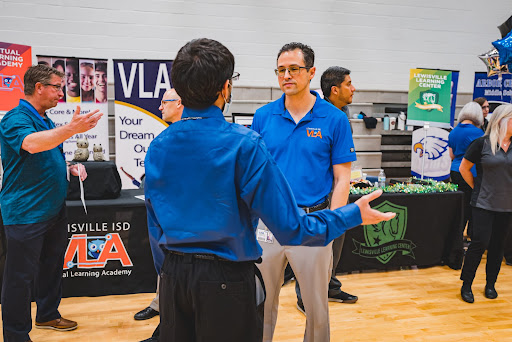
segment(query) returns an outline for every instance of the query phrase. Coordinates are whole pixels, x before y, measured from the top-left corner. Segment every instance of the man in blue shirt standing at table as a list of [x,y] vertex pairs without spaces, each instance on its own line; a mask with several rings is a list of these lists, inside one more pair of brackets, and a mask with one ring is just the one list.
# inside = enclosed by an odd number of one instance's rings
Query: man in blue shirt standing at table
[[[356,156],[350,127],[347,117],[338,109],[319,97],[318,93],[310,91],[310,82],[315,75],[314,58],[314,51],[305,44],[295,42],[284,45],[278,53],[276,74],[283,94],[281,98],[257,110],[254,117],[252,128],[259,133],[288,181],[299,206],[310,212],[329,208],[329,194],[333,187],[331,209],[342,207],[347,203],[348,197],[351,162],[356,160]],[[271,341],[277,319],[280,289],[283,281],[284,269],[287,259],[296,277],[297,306],[306,316],[306,325],[304,341],[327,342],[330,338],[328,307],[328,291],[332,268],[332,243],[322,247],[288,246],[278,236],[276,241],[259,241],[263,251],[263,260],[259,267],[266,285],[267,295],[265,310],[264,341]],[[267,231],[267,227],[260,222],[258,232]]]
[[[31,314],[31,300],[33,296],[37,304],[36,328],[64,331],[76,329],[78,323],[62,318],[58,310],[61,298],[61,290],[65,249],[67,245],[67,223],[65,205],[67,190],[67,167],[62,151],[62,142],[78,133],[85,132],[95,127],[102,114],[97,110],[81,115],[79,106],[69,123],[56,128],[45,112],[51,108],[55,107],[63,96],[62,81],[64,74],[56,69],[45,65],[37,65],[29,68],[24,76],[24,91],[26,100],[20,100],[20,104],[6,114],[0,123],[0,137],[2,161],[4,172],[0,197],[1,211],[7,243],[7,248],[1,300],[4,342],[30,342],[29,333],[32,327]],[[83,165],[76,164],[69,167],[69,172],[84,179],[87,175]]]
[[[394,213],[381,213],[370,208],[368,202],[380,195],[380,191],[361,198],[358,202],[333,211],[326,210],[308,214],[298,208],[289,185],[258,134],[242,126],[226,122],[222,111],[231,100],[232,81],[240,76],[234,72],[234,57],[224,45],[211,39],[197,39],[188,43],[180,49],[173,63],[171,74],[172,84],[181,98],[184,109],[181,120],[171,125],[152,141],[145,160],[146,176],[145,192],[150,240],[156,268],[160,275],[160,341],[185,341],[262,342],[263,286],[255,265],[261,255],[253,225],[256,218],[261,218],[283,244],[324,246],[352,226],[392,219]],[[268,234],[263,238],[272,239]]]

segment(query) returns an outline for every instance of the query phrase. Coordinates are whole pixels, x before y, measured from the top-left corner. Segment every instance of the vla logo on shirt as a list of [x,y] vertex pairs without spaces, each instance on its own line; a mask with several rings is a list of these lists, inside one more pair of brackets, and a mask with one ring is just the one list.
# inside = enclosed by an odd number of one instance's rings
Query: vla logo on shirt
[[309,137],[318,138],[322,139],[321,129],[319,128],[307,128],[307,136]]

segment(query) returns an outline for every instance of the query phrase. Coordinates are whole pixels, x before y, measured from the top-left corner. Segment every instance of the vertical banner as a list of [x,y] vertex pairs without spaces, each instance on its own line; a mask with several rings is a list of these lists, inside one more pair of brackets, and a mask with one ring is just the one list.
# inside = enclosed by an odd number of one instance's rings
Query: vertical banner
[[452,128],[454,125],[454,119],[456,108],[457,93],[459,76],[459,71],[452,71],[451,82],[452,86],[451,87],[451,103],[450,120],[450,124]]
[[451,127],[450,119],[451,115],[451,96],[452,82],[451,71],[420,69],[410,69],[410,80],[408,98],[407,125],[419,126],[423,126],[425,122],[429,122],[431,126],[447,128]]
[[422,128],[415,130],[412,135],[411,168],[411,174],[419,178],[423,175],[424,177],[440,181],[445,180],[450,176],[450,172],[451,160],[448,149],[448,131],[440,128],[431,127],[426,130]]
[[64,96],[60,101],[57,106],[47,111],[48,116],[54,121],[57,127],[64,125],[70,122],[78,106],[80,106],[81,114],[86,114],[98,108],[104,115],[98,122],[96,127],[84,133],[76,134],[64,142],[64,151],[67,161],[73,160],[74,156],[74,152],[77,148],[77,139],[87,140],[89,155],[89,160],[93,161],[93,149],[95,145],[102,148],[106,161],[109,157],[108,123],[107,84],[108,77],[107,72],[107,60],[101,59],[87,59],[66,57],[48,56],[37,56],[38,64],[43,64],[51,66],[64,73],[65,77],[62,80],[62,84]]
[[481,97],[485,97],[489,102],[493,102],[512,103],[512,75],[510,74],[495,75],[489,77],[486,72],[475,72],[474,91],[473,98]]
[[24,98],[24,87],[23,78],[26,71],[32,64],[32,60],[31,47],[29,46],[0,42],[0,111],[9,111],[18,105],[20,99]]
[[171,88],[170,73],[173,61],[141,60],[114,60],[115,94],[115,114],[116,162],[121,176],[123,189],[131,189],[139,187],[145,174],[144,163],[146,152],[152,140],[165,129],[168,125],[161,117],[159,109],[162,97],[165,91]]

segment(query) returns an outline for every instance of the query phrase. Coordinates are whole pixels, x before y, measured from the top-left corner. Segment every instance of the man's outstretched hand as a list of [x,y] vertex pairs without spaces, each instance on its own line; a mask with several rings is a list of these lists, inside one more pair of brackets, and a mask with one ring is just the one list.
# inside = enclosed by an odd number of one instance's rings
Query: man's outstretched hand
[[377,198],[382,194],[382,190],[378,190],[373,192],[358,199],[355,203],[359,208],[361,213],[362,221],[362,225],[376,224],[382,221],[388,221],[393,218],[394,218],[396,214],[391,212],[382,213],[382,212],[375,210],[370,207],[369,202]]

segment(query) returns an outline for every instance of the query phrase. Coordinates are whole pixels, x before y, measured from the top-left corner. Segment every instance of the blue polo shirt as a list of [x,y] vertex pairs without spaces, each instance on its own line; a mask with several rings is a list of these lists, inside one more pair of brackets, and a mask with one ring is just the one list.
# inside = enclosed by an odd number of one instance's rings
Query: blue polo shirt
[[326,200],[332,188],[333,176],[333,165],[356,161],[356,156],[350,126],[347,116],[334,106],[321,98],[317,92],[310,92],[316,96],[316,101],[311,111],[307,114],[296,124],[285,106],[285,94],[279,99],[258,109],[254,116],[252,128],[262,136],[268,149],[281,169],[290,184],[298,204],[303,207],[307,207],[319,204]]
[[325,245],[348,229],[362,223],[358,207],[353,204],[332,211],[326,210],[307,214],[298,207],[287,181],[257,133],[240,125],[226,122],[219,107],[213,106],[203,110],[193,110],[185,107],[182,116],[182,120],[172,124],[152,141],[145,158],[145,191],[150,241],[157,271],[161,268],[165,249],[186,253],[209,253],[234,261],[256,261],[261,255],[261,248],[256,240],[255,228],[252,223],[256,218],[261,218],[281,244],[321,246]]
[[58,147],[42,152],[31,154],[21,148],[24,139],[30,134],[51,129],[55,127],[54,123],[46,116],[42,118],[28,101],[20,100],[20,105],[5,114],[0,123],[0,137],[2,165],[4,170],[0,195],[0,202],[2,218],[5,225],[40,223],[49,220],[58,214],[65,202],[67,187],[66,164],[61,151]]
[[[450,170],[453,171],[459,172],[459,168],[462,160],[470,144],[476,139],[484,135],[483,131],[479,128],[471,124],[465,124],[459,123],[450,133],[448,139],[448,145],[452,150],[455,157],[452,161]],[[471,169],[473,176],[476,177],[476,169],[474,165]]]

